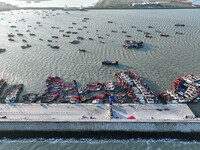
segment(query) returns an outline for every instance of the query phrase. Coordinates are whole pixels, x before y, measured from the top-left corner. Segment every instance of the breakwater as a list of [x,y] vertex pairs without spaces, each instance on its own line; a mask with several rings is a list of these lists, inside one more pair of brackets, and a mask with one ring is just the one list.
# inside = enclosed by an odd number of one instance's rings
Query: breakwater
[[61,131],[66,132],[104,132],[108,131],[109,132],[181,132],[185,133],[200,132],[200,122],[198,121],[191,121],[175,122],[171,121],[167,122],[146,122],[124,121],[11,121],[13,122],[7,121],[2,121],[0,125],[0,131],[36,131],[57,132]]
[[[88,104],[52,104],[48,105],[32,104],[2,104],[0,107],[1,112],[0,127],[0,132],[59,132],[91,132],[91,136],[95,132],[124,132],[124,134],[130,132],[141,132],[141,134],[145,132],[153,133],[154,132],[167,132],[190,133],[200,133],[200,121],[194,115],[187,105],[183,104],[170,104],[166,105],[160,104],[150,105],[125,104],[121,105],[116,105],[100,104],[96,105]],[[112,115],[110,117],[109,112],[112,111]],[[134,116],[131,120],[129,116]]]

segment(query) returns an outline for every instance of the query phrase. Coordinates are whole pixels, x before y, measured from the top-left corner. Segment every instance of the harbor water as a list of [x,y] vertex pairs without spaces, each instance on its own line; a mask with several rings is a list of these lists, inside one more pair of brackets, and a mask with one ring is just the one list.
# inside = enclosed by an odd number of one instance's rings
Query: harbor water
[[[72,11],[67,12],[60,10],[55,11],[47,10],[16,10],[0,13],[0,28],[1,40],[0,42],[1,48],[6,48],[6,52],[0,54],[0,76],[7,79],[9,85],[14,84],[24,84],[24,93],[30,92],[41,93],[45,91],[45,79],[49,76],[59,76],[65,81],[77,80],[79,86],[83,86],[92,81],[96,81],[103,82],[112,80],[115,81],[113,74],[117,71],[121,71],[132,70],[143,79],[151,89],[156,92],[165,91],[172,88],[172,83],[177,78],[186,74],[193,74],[200,75],[200,68],[199,64],[200,52],[200,45],[199,41],[200,37],[200,19],[198,16],[200,13],[200,9],[181,9],[149,10],[102,10]],[[40,139],[26,140],[11,140],[5,139],[0,141],[0,148],[5,147],[11,149],[18,147],[18,149],[52,149],[58,147],[62,149],[119,149],[123,148],[128,149],[135,147],[135,149],[197,149],[199,146],[199,142],[191,141],[190,142],[171,140],[127,140],[123,141],[107,140],[98,141],[92,140],[74,140],[56,139],[44,140]],[[144,42],[144,47],[140,49],[126,49],[122,47],[123,42],[128,39]],[[102,66],[102,60],[110,60],[112,61],[119,60],[119,66]],[[199,104],[190,104],[190,108],[198,115],[200,115]],[[59,30],[78,32],[78,34],[70,34],[70,37],[63,37],[64,32],[59,32]],[[77,35],[85,38],[80,40],[80,44],[75,45],[68,43],[77,39]],[[24,38],[32,47],[22,50],[21,46],[27,44],[22,42]],[[140,29],[151,34],[153,38],[145,38],[144,32],[138,32],[137,29]],[[8,34],[15,33],[14,42],[8,40]],[[60,46],[60,49],[51,49],[48,44]],[[161,37],[157,30],[169,35],[169,37]],[[186,27],[174,27],[176,23],[186,24]],[[77,51],[80,49],[86,49],[85,53]],[[83,18],[90,18],[86,22],[82,22]],[[24,36],[17,36],[17,33],[22,33]],[[58,36],[58,39],[52,39],[52,36]],[[37,36],[30,36],[29,33],[33,33]],[[10,28],[13,24],[17,28]],[[52,40],[52,43],[47,42],[48,39]],[[131,35],[131,38],[127,38],[126,35]],[[116,34],[112,30],[118,31]],[[174,34],[180,32],[184,34]],[[88,38],[93,38],[93,40],[88,40]],[[97,38],[102,36],[103,39]],[[52,28],[52,26],[60,28]],[[125,35],[122,31],[126,31]],[[107,23],[111,21],[114,23]],[[147,28],[151,26],[154,28]],[[43,41],[39,40],[40,37]],[[135,26],[136,28],[130,27]]]
[[[200,70],[199,63],[199,59],[200,55],[199,51],[200,45],[198,40],[200,35],[199,25],[200,19],[196,16],[200,13],[200,9],[167,10],[100,10],[78,11],[72,11],[68,12],[60,10],[55,11],[47,10],[16,10],[0,13],[1,48],[7,48],[6,52],[0,54],[0,75],[8,80],[8,84],[18,84],[22,83],[25,87],[24,92],[42,93],[45,89],[45,79],[49,76],[59,76],[66,81],[77,80],[79,86],[83,86],[92,81],[104,82],[112,80],[115,81],[113,74],[117,71],[124,71],[131,70],[141,77],[148,85],[152,89],[156,92],[165,91],[172,88],[172,82],[182,75],[192,73],[198,75]],[[122,47],[123,42],[128,39],[144,42],[144,47],[140,49],[126,49]],[[119,60],[119,66],[102,66],[101,63],[104,60],[110,60],[112,61]],[[76,45],[70,44],[69,42],[77,39],[77,35],[85,38]],[[78,34],[70,34],[70,37],[63,37],[63,33],[67,31],[78,32]],[[137,29],[140,29],[151,34],[153,38],[145,38],[144,32],[138,32]],[[15,33],[14,42],[8,40],[8,34]],[[25,50],[20,47],[28,43],[33,46]],[[169,37],[162,37],[155,30],[162,32],[169,35]],[[192,104],[191,108],[195,110],[199,114],[198,105]],[[175,27],[174,23],[181,23],[187,25],[184,27]],[[51,49],[48,44],[60,46],[60,49]],[[78,49],[86,49],[87,52],[79,52]],[[25,36],[17,36],[16,33],[21,33]],[[85,22],[81,22],[85,18],[90,18]],[[58,39],[52,39],[52,36],[58,36]],[[29,33],[33,33],[37,36],[30,36]],[[27,43],[22,42],[22,39],[26,39]],[[52,43],[47,42],[48,39],[52,40]],[[131,35],[131,38],[127,38],[126,35]],[[16,28],[10,28],[10,26],[16,26]],[[59,30],[64,30],[64,32],[59,32]],[[126,30],[126,34],[121,32]],[[180,32],[184,34],[174,34]],[[117,33],[111,31],[113,30],[117,31]],[[111,21],[114,23],[107,23]],[[53,26],[58,28],[51,28]],[[147,28],[151,26],[154,28]],[[90,38],[95,40],[88,40]],[[39,40],[40,38],[44,41]],[[130,27],[135,26],[135,28]],[[102,37],[102,39],[97,38]]]

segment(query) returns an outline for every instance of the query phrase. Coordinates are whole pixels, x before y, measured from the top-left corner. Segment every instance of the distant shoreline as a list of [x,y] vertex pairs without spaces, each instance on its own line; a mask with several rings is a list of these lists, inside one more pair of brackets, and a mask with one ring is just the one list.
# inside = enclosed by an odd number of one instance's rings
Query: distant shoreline
[[[127,9],[128,10],[132,9],[133,10],[139,10],[146,9],[144,10],[150,9],[148,10],[161,9],[200,9],[200,5],[193,5],[189,3],[190,4],[189,6],[187,2],[186,4],[188,5],[185,7],[179,6],[157,7],[150,7],[152,8],[146,7],[133,7],[129,6],[125,7],[124,6],[120,7],[116,7],[110,6],[103,7],[97,3],[99,3],[98,1],[94,6],[84,7],[85,10],[120,10],[119,9],[123,10]],[[30,9],[39,10],[58,10],[75,11],[81,11],[79,8],[80,7],[69,7],[69,10],[68,10],[63,7],[22,7],[14,6],[9,4],[3,3],[5,2],[0,2],[0,11],[4,11],[17,10],[32,10]],[[102,3],[106,1],[110,1],[108,0],[103,0]]]

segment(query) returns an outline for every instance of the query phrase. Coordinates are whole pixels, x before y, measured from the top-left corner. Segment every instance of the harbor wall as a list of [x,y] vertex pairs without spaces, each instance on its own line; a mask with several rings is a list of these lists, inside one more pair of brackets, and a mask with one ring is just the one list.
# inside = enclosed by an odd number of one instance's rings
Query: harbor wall
[[189,133],[200,132],[200,123],[199,121],[167,122],[138,122],[132,121],[128,122],[122,121],[66,121],[68,122],[60,121],[1,121],[0,124],[0,132],[5,131],[31,131],[58,132],[62,131],[65,132],[97,132],[101,131],[120,132],[178,132]]

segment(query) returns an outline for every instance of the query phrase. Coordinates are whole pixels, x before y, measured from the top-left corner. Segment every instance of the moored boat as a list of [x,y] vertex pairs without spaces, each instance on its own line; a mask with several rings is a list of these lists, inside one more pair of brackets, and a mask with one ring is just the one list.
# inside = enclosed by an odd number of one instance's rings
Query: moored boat
[[3,93],[2,98],[5,98],[5,102],[7,103],[11,103],[15,102],[18,98],[23,89],[23,84],[18,84],[20,85],[14,85],[10,86],[7,90],[6,88],[6,91]]

